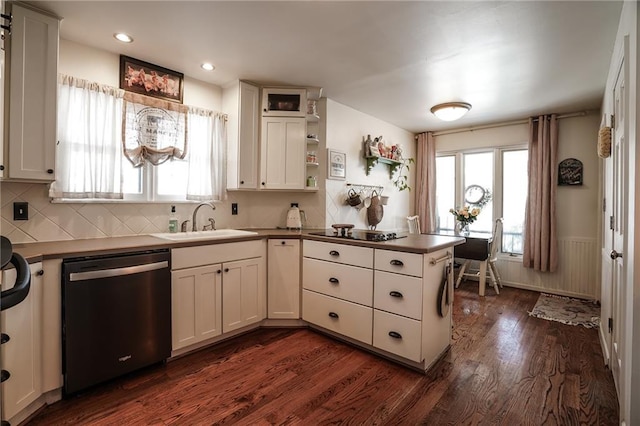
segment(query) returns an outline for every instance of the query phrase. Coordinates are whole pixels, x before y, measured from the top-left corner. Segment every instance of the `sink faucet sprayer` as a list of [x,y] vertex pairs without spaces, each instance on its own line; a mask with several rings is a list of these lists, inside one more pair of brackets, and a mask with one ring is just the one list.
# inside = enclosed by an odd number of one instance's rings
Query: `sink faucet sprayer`
[[[196,218],[197,213],[200,208],[204,206],[208,206],[215,210],[215,206],[210,202],[203,202],[198,205],[194,210],[192,218],[192,231],[197,231]],[[215,220],[213,220],[213,218],[208,219],[211,223],[213,230],[215,230]]]

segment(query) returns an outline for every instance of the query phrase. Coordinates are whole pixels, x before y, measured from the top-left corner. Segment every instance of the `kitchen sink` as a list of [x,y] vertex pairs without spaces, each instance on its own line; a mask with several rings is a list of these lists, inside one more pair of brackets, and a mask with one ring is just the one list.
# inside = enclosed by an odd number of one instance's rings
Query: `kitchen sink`
[[201,231],[170,233],[160,233],[150,234],[151,236],[174,241],[186,241],[199,240],[216,239],[237,237],[253,235],[257,235],[258,232],[230,229],[218,229],[220,230]]

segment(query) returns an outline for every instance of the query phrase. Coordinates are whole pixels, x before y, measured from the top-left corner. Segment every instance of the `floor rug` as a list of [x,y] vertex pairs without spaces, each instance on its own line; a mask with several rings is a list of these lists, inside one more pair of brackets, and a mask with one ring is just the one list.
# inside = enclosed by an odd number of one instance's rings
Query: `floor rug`
[[570,325],[581,325],[587,328],[595,328],[599,327],[600,321],[600,306],[598,302],[594,301],[566,297],[541,293],[537,302],[533,309],[528,315],[547,320],[559,322]]

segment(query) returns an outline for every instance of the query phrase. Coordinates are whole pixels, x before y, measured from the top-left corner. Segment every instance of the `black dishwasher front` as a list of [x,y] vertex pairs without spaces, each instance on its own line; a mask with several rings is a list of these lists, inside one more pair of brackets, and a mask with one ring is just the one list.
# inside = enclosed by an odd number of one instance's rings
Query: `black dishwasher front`
[[64,384],[63,393],[67,396],[99,383],[167,359],[171,351],[171,291],[170,254],[168,250],[158,250],[106,256],[67,259],[63,262],[62,311],[63,364]]

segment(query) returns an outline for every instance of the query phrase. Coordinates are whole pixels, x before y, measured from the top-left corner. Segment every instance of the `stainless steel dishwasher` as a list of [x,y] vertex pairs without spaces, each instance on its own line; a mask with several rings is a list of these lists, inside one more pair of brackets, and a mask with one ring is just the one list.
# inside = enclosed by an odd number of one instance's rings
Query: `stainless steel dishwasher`
[[171,293],[170,254],[168,250],[159,250],[114,255],[65,259],[62,268],[62,320],[64,395],[68,396],[94,385],[146,366],[166,360],[171,353]]

